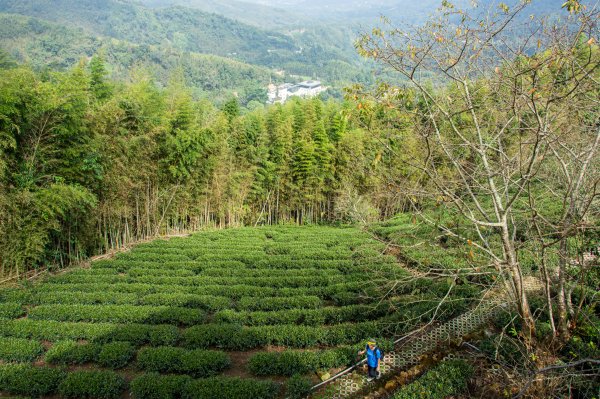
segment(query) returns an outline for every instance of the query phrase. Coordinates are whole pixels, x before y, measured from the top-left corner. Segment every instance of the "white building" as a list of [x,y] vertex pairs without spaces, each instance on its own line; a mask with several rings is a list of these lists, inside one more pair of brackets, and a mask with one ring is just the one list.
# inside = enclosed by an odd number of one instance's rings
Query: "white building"
[[291,97],[295,96],[305,98],[309,98],[314,97],[327,90],[327,88],[323,86],[320,81],[307,80],[309,81],[304,81],[297,84],[293,84],[287,83],[277,86],[271,83],[268,87],[268,104],[280,103],[283,104]]

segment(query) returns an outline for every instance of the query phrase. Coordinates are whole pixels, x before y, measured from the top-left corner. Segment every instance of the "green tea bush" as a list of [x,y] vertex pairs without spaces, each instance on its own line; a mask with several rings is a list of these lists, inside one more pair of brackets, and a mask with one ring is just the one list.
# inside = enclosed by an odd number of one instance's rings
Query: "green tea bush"
[[214,375],[229,367],[231,362],[228,355],[223,352],[216,351],[196,350],[186,350],[182,348],[174,347],[160,347],[156,348],[144,348],[138,352],[137,359],[137,367],[143,370],[165,373],[187,374],[196,377],[205,377]]
[[267,297],[257,300],[253,297],[242,297],[237,303],[237,308],[241,310],[248,310],[252,311],[261,310],[276,310],[302,308],[318,308],[323,304],[320,298],[316,296],[298,296],[296,297]]
[[244,350],[269,345],[277,345],[295,348],[302,348],[320,345],[334,346],[353,343],[362,340],[366,336],[378,335],[382,327],[376,322],[366,322],[353,324],[348,323],[327,327],[319,327],[288,325],[283,325],[248,327],[244,327],[234,324],[208,324],[191,327],[183,332],[182,336],[185,347],[196,348],[218,347],[233,350]]
[[301,399],[306,398],[310,394],[313,383],[310,379],[306,378],[298,374],[296,374],[289,378],[286,384],[286,397],[290,399]]
[[145,305],[160,305],[184,307],[198,308],[210,311],[216,311],[229,308],[232,306],[232,302],[230,298],[220,296],[201,295],[182,293],[158,293],[154,294],[150,294],[143,297],[139,300],[139,303]]
[[2,288],[0,291],[0,303],[6,303],[10,302],[15,303],[27,303],[31,301],[32,293],[25,289],[19,288]]
[[13,303],[7,302],[9,303],[0,303],[0,319],[15,319],[24,315],[26,311],[20,303]]
[[63,397],[68,398],[82,399],[86,398],[95,399],[115,399],[119,398],[127,386],[125,379],[117,373],[110,371],[76,371],[68,374],[66,378],[59,385],[59,392]]
[[128,342],[111,342],[102,346],[97,357],[97,361],[101,366],[114,369],[118,369],[123,367],[131,360],[135,353],[134,347]]
[[44,320],[69,321],[83,321],[125,323],[145,323],[156,324],[169,323],[187,325],[191,325],[203,322],[206,316],[202,311],[194,309],[162,306],[143,306],[121,305],[66,305],[55,304],[51,305],[40,305],[30,310],[28,315],[29,319]]
[[125,293],[110,291],[74,292],[72,291],[56,291],[52,292],[42,292],[38,293],[32,298],[32,302],[39,304],[87,304],[91,305],[98,304],[114,304],[118,305],[125,304],[136,304],[138,300],[138,295],[131,293]]
[[37,341],[25,339],[7,337],[9,338],[0,338],[0,360],[8,362],[31,362],[40,356],[43,352],[43,346]]
[[176,399],[181,398],[185,386],[192,381],[191,377],[183,375],[179,376],[175,375],[168,375],[164,376],[157,373],[147,373],[133,379],[130,385],[131,396],[135,399]]
[[81,364],[91,362],[95,360],[100,350],[100,345],[96,344],[80,344],[75,341],[63,341],[53,344],[52,347],[46,352],[45,359],[47,363],[54,364]]
[[315,351],[314,352],[302,351],[266,352],[260,352],[251,356],[248,362],[248,370],[253,374],[258,376],[273,375],[291,376],[295,374],[304,374],[322,369],[328,369],[347,365],[353,362],[356,356],[356,351],[350,348],[339,348],[339,349]]
[[11,394],[31,396],[32,397],[39,397],[53,394],[57,389],[62,380],[65,378],[65,372],[59,369],[43,367],[36,367],[24,364],[7,364],[5,365],[0,365],[0,384],[1,390]]
[[421,399],[425,397],[432,399],[444,399],[450,396],[462,394],[466,389],[468,381],[473,374],[473,367],[461,360],[453,360],[451,361],[445,361],[441,363],[414,382],[399,389],[391,399]]
[[71,340],[85,340],[103,343],[115,341],[125,341],[137,346],[148,344],[154,346],[174,345],[179,339],[179,331],[176,326],[168,325],[153,325],[131,324],[123,325],[107,323],[76,323],[41,320],[20,319],[18,320],[9,320],[0,324],[0,335],[13,337],[52,341]]
[[280,386],[276,383],[269,381],[262,381],[247,379],[219,377],[213,377],[211,378],[195,380],[187,384],[184,389],[182,396],[183,399],[269,399],[276,398],[280,390]]

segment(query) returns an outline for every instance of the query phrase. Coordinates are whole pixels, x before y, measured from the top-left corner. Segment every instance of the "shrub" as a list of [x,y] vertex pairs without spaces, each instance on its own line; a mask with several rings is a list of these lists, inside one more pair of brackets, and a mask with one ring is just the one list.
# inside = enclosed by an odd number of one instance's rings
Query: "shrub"
[[127,384],[124,378],[118,374],[112,371],[77,371],[68,374],[59,386],[59,393],[66,398],[72,398],[81,399],[85,398],[104,399],[116,399],[120,397],[122,393],[126,388]]
[[128,342],[114,342],[103,345],[97,356],[97,361],[101,366],[109,368],[118,369],[124,367],[131,359],[135,353],[133,346]]
[[449,396],[463,393],[466,388],[468,380],[473,375],[473,367],[461,360],[453,360],[451,361],[444,361],[416,381],[399,389],[394,395],[392,399],[419,399],[423,398],[424,393],[428,399],[443,399]]
[[30,362],[34,360],[43,353],[43,347],[38,341],[16,338],[12,338],[0,338],[0,359],[9,362]]
[[279,385],[270,381],[261,381],[249,379],[217,377],[195,380],[187,384],[183,392],[182,399],[269,399],[277,397],[280,389]]
[[260,376],[265,375],[274,375],[291,376],[295,374],[304,374],[310,372],[314,372],[320,369],[328,369],[347,365],[354,360],[356,353],[352,348],[339,348],[330,350],[322,350],[313,352],[299,351],[269,352],[260,352],[251,356],[248,362],[248,369],[252,374]]
[[100,349],[100,346],[96,344],[79,344],[74,341],[62,341],[54,344],[46,353],[45,358],[46,362],[53,364],[81,364],[91,362],[95,359]]
[[166,376],[162,376],[157,373],[148,373],[135,378],[130,385],[131,395],[136,399],[173,399],[180,398],[185,387],[191,381],[191,377],[182,375],[183,376],[176,376],[172,375]]
[[20,303],[13,303],[7,302],[9,303],[0,303],[0,319],[14,319],[24,315],[25,311]]
[[82,292],[64,291],[57,291],[53,292],[43,292],[37,293],[33,299],[35,303],[44,304],[135,304],[138,300],[136,294],[107,291]]
[[158,305],[177,306],[197,308],[213,311],[231,308],[231,299],[227,297],[214,296],[183,293],[157,293],[147,295],[139,300],[139,304],[152,305]]
[[204,320],[206,315],[201,311],[193,309],[161,306],[104,305],[68,305],[54,304],[52,305],[42,305],[34,308],[29,311],[29,318],[34,319],[65,321],[72,321],[77,322],[81,321],[127,323],[148,323],[152,324],[171,323],[177,323],[187,325],[191,325],[200,323]]
[[236,307],[241,310],[249,310],[253,311],[258,310],[275,310],[301,308],[318,308],[321,306],[322,302],[320,298],[316,296],[299,296],[295,297],[270,297],[262,298],[258,301],[253,297],[244,297],[239,300]]
[[204,377],[213,375],[229,367],[230,363],[229,356],[223,352],[200,350],[194,350],[190,351],[182,348],[172,347],[159,347],[157,348],[144,348],[138,352],[137,361],[138,367],[144,370],[165,373],[179,373],[188,374],[197,377]]
[[65,372],[59,369],[36,367],[30,365],[20,364],[10,364],[6,365],[0,365],[0,385],[3,391],[13,394],[35,397],[45,396],[54,393],[65,376]]
[[298,374],[296,374],[289,378],[286,384],[286,397],[290,399],[302,399],[307,397],[311,390],[313,384],[310,379],[304,377]]

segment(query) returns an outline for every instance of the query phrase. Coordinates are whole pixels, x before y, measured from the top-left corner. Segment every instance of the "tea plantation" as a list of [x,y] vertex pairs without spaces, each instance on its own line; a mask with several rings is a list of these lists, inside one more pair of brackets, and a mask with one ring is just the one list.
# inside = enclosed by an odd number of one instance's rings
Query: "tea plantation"
[[325,227],[270,227],[234,229],[199,233],[190,237],[156,241],[142,245],[113,259],[94,262],[90,269],[80,269],[48,278],[31,286],[0,289],[0,388],[3,394],[37,397],[92,398],[118,398],[129,392],[133,398],[202,398],[255,399],[293,396],[316,380],[315,372],[332,370],[353,363],[367,338],[376,337],[383,349],[389,348],[393,338],[430,319],[433,311],[439,320],[448,319],[464,311],[479,292],[469,284],[452,289],[451,297],[439,306],[439,299],[448,295],[449,281],[413,277],[391,256],[385,255],[385,245],[358,229]]

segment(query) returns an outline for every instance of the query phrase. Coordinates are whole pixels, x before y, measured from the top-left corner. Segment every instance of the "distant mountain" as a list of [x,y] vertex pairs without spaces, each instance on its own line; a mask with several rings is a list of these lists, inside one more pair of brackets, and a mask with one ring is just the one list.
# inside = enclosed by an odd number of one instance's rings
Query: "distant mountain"
[[78,27],[93,35],[110,37],[138,44],[155,45],[174,48],[178,50],[212,54],[229,57],[256,64],[273,66],[281,58],[292,57],[299,48],[290,38],[282,34],[263,30],[217,15],[180,7],[150,9],[131,2],[112,0],[99,1],[90,0],[0,0],[0,12],[31,16],[73,27]]
[[287,11],[276,6],[268,6],[244,1],[232,0],[137,0],[141,3],[150,7],[170,7],[178,5],[200,10],[205,12],[217,14],[255,26],[268,29],[283,29],[308,24],[310,21],[298,13]]
[[233,91],[238,92],[243,99],[244,95],[267,85],[271,78],[277,78],[269,69],[251,65],[218,56],[187,52],[160,46],[134,44],[126,41],[92,36],[80,28],[70,28],[31,17],[9,14],[0,14],[0,48],[4,49],[16,60],[22,63],[26,63],[39,70],[58,70],[70,68],[82,59],[88,58],[99,52],[104,54],[111,73],[116,79],[123,79],[128,77],[132,69],[142,68],[151,73],[159,84],[166,85],[174,70],[181,68],[189,86],[194,88],[198,97],[210,97],[217,100],[229,97]]
[[[396,24],[408,23],[413,24],[418,24],[424,21],[442,4],[442,0],[422,0],[418,1],[410,0],[245,0],[263,6],[270,6],[274,5],[291,13],[302,15],[306,18],[324,21],[333,20],[340,23],[353,24],[369,27],[376,23],[381,15],[386,16]],[[539,15],[543,15],[559,13],[564,0],[534,0],[530,8],[531,12]],[[496,8],[501,2],[512,6],[521,0],[450,0],[455,6],[463,8],[471,8],[474,2],[482,9]]]

